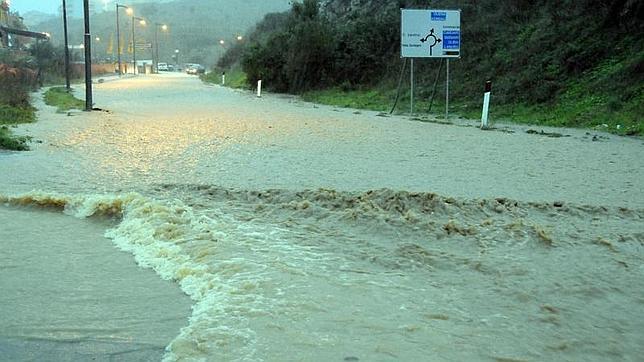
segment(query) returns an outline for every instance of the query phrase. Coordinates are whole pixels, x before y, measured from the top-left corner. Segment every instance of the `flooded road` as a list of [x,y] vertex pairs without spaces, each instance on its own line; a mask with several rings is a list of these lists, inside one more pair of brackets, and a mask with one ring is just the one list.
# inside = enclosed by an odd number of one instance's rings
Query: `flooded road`
[[107,219],[89,221],[76,219],[55,211],[0,208],[0,218],[3,226],[0,230],[0,239],[3,249],[0,262],[2,292],[0,296],[0,359],[9,361],[38,360],[74,361],[96,358],[103,360],[123,358],[133,360],[159,360],[163,355],[165,347],[185,323],[185,315],[190,312],[190,304],[172,284],[160,279],[150,271],[141,271],[128,254],[116,251],[109,240],[104,237],[105,229],[113,226],[113,222]]
[[[20,129],[41,141],[31,152],[0,154],[0,221],[32,230],[34,220],[66,223],[76,238],[57,238],[69,256],[94,251],[104,258],[88,259],[89,265],[130,253],[141,267],[153,269],[167,284],[152,284],[143,271],[126,273],[131,278],[111,291],[93,296],[99,305],[109,306],[110,295],[140,295],[137,285],[146,285],[166,317],[151,311],[144,318],[123,318],[138,327],[126,330],[143,344],[148,343],[137,330],[142,324],[160,331],[175,330],[175,334],[148,342],[156,347],[166,337],[165,360],[314,360],[318,361],[443,360],[637,360],[642,354],[644,333],[644,192],[644,147],[641,140],[602,135],[597,142],[580,130],[562,130],[571,137],[551,138],[520,132],[483,132],[473,127],[427,123],[304,103],[293,97],[271,95],[258,99],[253,94],[202,84],[197,78],[176,74],[108,81],[95,86],[95,102],[108,112],[58,114],[40,103],[39,122]],[[2,285],[17,285],[20,278],[43,278],[44,271],[27,270],[23,261],[31,248],[7,257],[3,264],[20,266],[16,275],[3,274]],[[12,322],[13,334],[0,336],[14,347],[33,337],[19,331],[27,317]],[[21,230],[4,228],[0,242],[7,246]],[[50,263],[52,252],[39,245],[38,265]],[[35,229],[34,246],[49,240],[47,232]],[[42,318],[38,328],[48,331],[59,322]],[[193,304],[178,328],[177,321],[186,303]],[[148,305],[144,299],[127,303],[131,310]],[[104,330],[78,332],[99,339]],[[41,315],[35,307],[19,313]],[[19,303],[13,292],[6,303]],[[39,296],[54,294],[44,287]],[[173,294],[179,288],[189,297]],[[108,276],[95,280],[100,287]],[[65,284],[68,290],[81,281]]]
[[642,207],[644,203],[641,182],[644,176],[643,144],[641,140],[602,135],[596,143],[581,130],[557,130],[573,137],[551,138],[524,133],[482,132],[474,127],[460,127],[411,121],[398,117],[378,117],[375,112],[359,112],[305,103],[291,97],[268,95],[259,100],[251,93],[204,85],[195,77],[167,74],[95,84],[96,105],[111,112],[56,114],[42,103],[39,123],[25,126],[25,132],[44,142],[35,146],[36,152],[2,157],[0,181],[10,191],[27,191],[42,186],[50,190],[146,190],[156,184],[202,184],[255,190],[268,188],[305,189],[328,188],[348,191],[390,188],[395,190],[428,191],[456,197],[504,197],[529,201],[563,201],[591,204]]

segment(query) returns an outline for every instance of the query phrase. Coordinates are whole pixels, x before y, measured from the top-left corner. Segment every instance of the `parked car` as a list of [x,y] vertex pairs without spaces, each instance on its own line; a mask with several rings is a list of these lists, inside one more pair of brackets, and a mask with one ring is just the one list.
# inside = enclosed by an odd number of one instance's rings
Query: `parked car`
[[157,69],[159,71],[169,71],[169,67],[167,63],[160,62],[159,64],[158,62]]
[[186,73],[189,74],[196,75],[205,73],[205,67],[199,64],[186,64]]

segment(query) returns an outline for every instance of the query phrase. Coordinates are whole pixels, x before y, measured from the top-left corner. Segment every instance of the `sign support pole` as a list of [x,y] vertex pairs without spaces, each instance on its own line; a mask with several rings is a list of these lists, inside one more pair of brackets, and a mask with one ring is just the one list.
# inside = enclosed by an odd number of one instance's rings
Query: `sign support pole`
[[449,65],[450,61],[448,57],[446,60],[446,95],[445,114],[445,120],[448,121],[449,111],[449,76],[450,74],[449,69]]
[[411,73],[410,84],[411,91],[410,98],[410,115],[413,116],[414,110],[414,62],[414,58],[411,58],[411,70],[410,75]]
[[[414,58],[446,58],[445,106],[445,120],[449,120],[449,108],[450,58],[461,58],[461,10],[423,9],[403,9],[401,11],[401,58],[411,58],[411,85],[410,114],[414,115]],[[439,67],[436,73],[442,72]]]

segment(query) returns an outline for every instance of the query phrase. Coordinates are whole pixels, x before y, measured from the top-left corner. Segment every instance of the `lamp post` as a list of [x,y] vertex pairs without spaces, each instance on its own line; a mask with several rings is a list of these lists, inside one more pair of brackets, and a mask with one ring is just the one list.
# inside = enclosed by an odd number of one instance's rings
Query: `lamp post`
[[95,43],[95,45],[93,54],[93,61],[96,62],[100,62],[99,56],[98,53],[98,48],[100,48],[101,42],[101,38],[98,36],[97,36],[93,39]]
[[159,53],[158,31],[159,27],[160,28],[164,31],[168,31],[168,27],[166,24],[156,23],[155,24],[155,46],[154,67],[154,72],[158,74]]
[[137,19],[140,23],[140,24],[144,26],[146,24],[144,19],[139,17],[133,16],[132,17],[132,41],[133,61],[134,71],[132,73],[137,74],[138,69],[136,61],[136,44],[135,29],[135,24]]
[[176,69],[179,70],[179,53],[180,53],[179,49],[175,49],[175,57],[176,65]]
[[117,3],[116,6],[116,17],[117,49],[118,69],[118,73],[120,77],[122,75],[121,54],[120,35],[119,12],[119,8],[124,8],[129,15],[133,14],[133,12],[131,8],[125,5],[121,5]]

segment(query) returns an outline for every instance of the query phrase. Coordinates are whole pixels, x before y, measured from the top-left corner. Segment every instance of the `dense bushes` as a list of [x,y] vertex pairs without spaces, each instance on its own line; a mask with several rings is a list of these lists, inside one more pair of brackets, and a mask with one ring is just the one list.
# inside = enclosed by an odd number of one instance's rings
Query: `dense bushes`
[[[328,85],[336,86],[346,83],[356,86],[372,84],[386,78],[395,77],[399,60],[400,7],[462,8],[462,58],[452,62],[456,84],[454,90],[464,95],[474,91],[478,98],[479,88],[486,78],[494,78],[496,87],[508,100],[538,102],[552,100],[561,90],[568,78],[578,76],[598,65],[598,60],[628,51],[641,42],[644,5],[640,2],[617,0],[518,1],[514,0],[444,1],[401,0],[396,2],[362,1],[357,2],[342,0],[319,2],[315,0],[305,0],[301,3],[294,3],[292,10],[285,14],[270,14],[258,26],[246,48],[234,47],[220,61],[219,67],[228,67],[240,60],[251,81],[261,76],[272,81],[266,83],[277,90],[296,92]],[[420,66],[426,63],[425,72],[419,72],[420,82],[432,79],[431,69],[436,68],[437,60],[422,60]]]
[[[57,52],[48,41],[32,41],[13,48],[0,48],[0,148],[19,150],[27,150],[29,137],[18,137],[13,135],[9,127],[21,123],[35,122],[35,110],[30,104],[30,93],[42,85],[46,77],[56,78],[63,73],[62,52]],[[20,29],[27,29],[22,23],[22,19],[16,16],[10,16],[10,26]]]
[[35,122],[35,110],[30,104],[30,93],[42,84],[44,72],[54,73],[58,68],[55,62],[55,54],[49,43],[36,43],[29,48],[29,52],[4,49],[0,49],[0,148],[16,150],[27,150],[29,137],[19,137],[12,135],[9,126],[21,123]]
[[[396,87],[400,65],[400,8],[461,8],[462,30],[462,58],[450,61],[452,98],[464,105],[479,104],[484,81],[493,80],[495,105],[543,110],[545,116],[555,107],[561,107],[553,117],[565,119],[562,124],[578,124],[578,119],[592,119],[591,124],[619,122],[637,127],[642,117],[640,103],[644,91],[642,77],[644,65],[644,2],[620,0],[589,0],[539,1],[517,0],[438,1],[416,0],[381,1],[371,0],[306,0],[294,4],[290,12],[268,15],[250,36],[247,45],[234,48],[221,59],[219,66],[225,69],[240,63],[251,85],[261,78],[265,80],[265,86],[275,91],[297,93],[328,88],[347,90],[391,89]],[[423,59],[415,62],[418,97],[429,97],[440,59]],[[443,98],[440,89],[437,99]]]
[[8,105],[14,107],[24,107],[29,105],[29,93],[36,85],[37,75],[36,71],[28,67],[28,59],[24,57],[19,57],[5,50],[0,50],[0,105]]
[[266,37],[254,36],[262,40],[253,42],[243,55],[242,66],[248,77],[248,81],[253,83],[260,79],[264,79],[271,89],[284,92],[299,92],[305,90],[319,88],[330,84],[330,75],[333,65],[334,44],[333,31],[331,24],[321,17],[315,0],[305,0],[304,3],[295,3],[288,17],[284,18],[267,17],[273,26],[265,26],[259,31],[272,27],[276,28]]
[[6,49],[0,49],[0,86],[0,104],[22,107],[29,105],[29,93],[48,80],[57,79],[64,75],[64,71],[63,58],[61,53],[52,47],[49,42],[36,42],[29,47],[27,52],[23,51],[17,51]]
[[24,150],[28,149],[27,144],[28,139],[25,137],[16,137],[12,135],[10,129],[5,125],[12,125],[17,123],[32,122],[35,118],[35,112],[29,103],[29,93],[36,84],[37,73],[31,69],[27,68],[21,59],[7,52],[2,52],[0,55],[0,149],[4,148],[16,150]]

